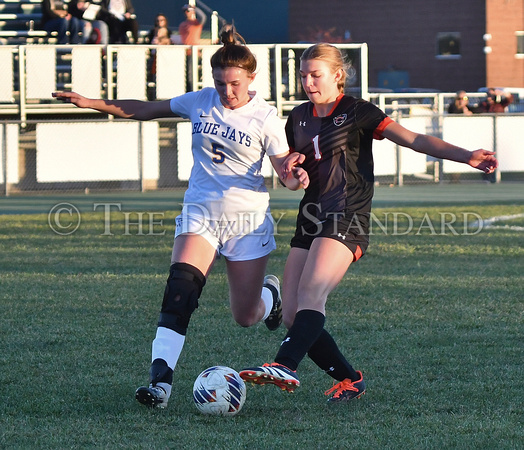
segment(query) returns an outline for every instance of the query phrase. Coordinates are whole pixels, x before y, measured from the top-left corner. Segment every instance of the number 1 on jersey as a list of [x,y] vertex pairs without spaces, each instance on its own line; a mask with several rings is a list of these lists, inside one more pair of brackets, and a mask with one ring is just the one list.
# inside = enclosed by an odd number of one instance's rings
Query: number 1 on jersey
[[315,158],[316,160],[320,160],[322,155],[319,146],[319,135],[316,135],[312,140],[314,148],[315,154]]

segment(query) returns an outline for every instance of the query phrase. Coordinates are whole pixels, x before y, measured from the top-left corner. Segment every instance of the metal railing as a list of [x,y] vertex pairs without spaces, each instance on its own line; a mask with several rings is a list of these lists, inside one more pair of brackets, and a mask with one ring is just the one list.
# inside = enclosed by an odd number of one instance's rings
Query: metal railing
[[[73,89],[80,93],[89,92],[84,95],[110,99],[118,98],[161,99],[213,85],[209,57],[220,47],[215,45],[185,46],[180,45],[164,46],[140,45],[101,46],[95,45],[22,45],[22,46],[0,46],[0,66],[7,82],[0,91],[0,115],[13,117],[24,122],[32,115],[79,113],[70,105],[61,104],[51,98],[51,93],[56,90]],[[253,88],[276,106],[281,116],[298,102],[306,100],[298,75],[300,55],[308,45],[300,44],[257,44],[249,46],[257,58],[259,67]],[[362,97],[368,98],[367,75],[367,44],[340,44],[339,47],[354,64],[349,88],[357,90]]]

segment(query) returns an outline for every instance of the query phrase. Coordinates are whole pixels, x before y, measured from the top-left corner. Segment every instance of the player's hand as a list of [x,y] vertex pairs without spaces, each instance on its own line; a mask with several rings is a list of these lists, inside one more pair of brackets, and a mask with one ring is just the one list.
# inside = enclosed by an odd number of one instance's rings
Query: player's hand
[[74,92],[53,92],[52,97],[67,103],[71,103],[80,108],[89,108],[89,99],[86,98]]
[[309,185],[309,176],[308,174],[303,168],[299,167],[294,167],[296,168],[293,168],[291,173],[295,179],[299,181],[303,188],[306,189]]
[[493,173],[498,166],[498,162],[495,156],[495,153],[487,150],[479,149],[471,152],[471,156],[469,161],[469,165],[488,174]]
[[286,159],[282,164],[281,169],[281,175],[283,179],[287,178],[292,172],[293,168],[301,164],[305,161],[305,155],[297,152],[292,152]]

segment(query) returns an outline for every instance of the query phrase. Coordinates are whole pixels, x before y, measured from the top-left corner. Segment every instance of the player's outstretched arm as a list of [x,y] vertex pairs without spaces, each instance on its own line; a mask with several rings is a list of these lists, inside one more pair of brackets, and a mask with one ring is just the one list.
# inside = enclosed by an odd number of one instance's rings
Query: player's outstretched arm
[[114,100],[92,99],[87,98],[75,92],[53,92],[52,96],[62,101],[71,103],[80,108],[88,108],[119,117],[140,120],[149,120],[157,118],[176,116],[170,109],[170,100],[148,102],[150,101],[128,100]]
[[385,129],[382,134],[386,138],[400,145],[439,159],[446,159],[470,165],[470,166],[488,173],[492,173],[498,165],[495,153],[482,149],[471,151],[465,149],[451,144],[436,137],[412,132],[403,127],[399,123],[391,122]]

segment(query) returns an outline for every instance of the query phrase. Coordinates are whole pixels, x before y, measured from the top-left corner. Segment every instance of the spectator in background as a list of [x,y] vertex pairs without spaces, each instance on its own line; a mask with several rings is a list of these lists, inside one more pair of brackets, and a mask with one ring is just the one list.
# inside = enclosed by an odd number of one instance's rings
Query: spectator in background
[[[169,45],[173,44],[170,37],[171,33],[167,27],[163,26],[164,27],[155,27],[155,33],[151,39],[150,44],[155,45]],[[156,61],[157,57],[155,49],[151,49],[151,57],[149,61],[150,68],[149,69],[149,73],[152,75],[156,75]]]
[[84,36],[83,42],[106,45],[109,43],[109,30],[107,22],[110,21],[109,12],[103,3],[103,0],[95,0],[87,2],[76,0],[70,0],[69,5],[69,10],[72,15],[83,22]]
[[458,114],[471,115],[475,113],[481,112],[478,106],[470,105],[469,103],[469,99],[464,90],[458,90],[453,102],[449,104],[448,109],[448,113],[453,114]]
[[123,44],[128,42],[127,35],[127,31],[131,31],[133,42],[138,44],[138,34],[139,26],[134,12],[134,8],[131,0],[103,0],[109,12],[109,22],[108,20],[110,39],[110,43],[115,44]]
[[502,113],[506,111],[507,106],[513,102],[513,98],[512,94],[503,90],[499,89],[492,88],[488,88],[487,96],[485,100],[481,102],[481,106],[484,112],[489,113]]
[[165,27],[161,27],[157,29],[157,32],[153,39],[151,43],[155,45],[168,45],[172,44],[170,37],[170,33],[169,30]]
[[199,45],[203,27],[207,19],[205,13],[197,7],[187,4],[182,7],[185,14],[186,18],[179,26],[179,32],[181,39],[181,43],[185,45]]
[[[207,19],[204,12],[200,9],[187,3],[182,9],[187,19],[180,23],[178,31],[180,39],[180,44],[187,45],[199,45],[203,27]],[[186,51],[187,57],[187,79],[186,90],[190,92],[193,88],[193,73],[191,61],[192,53],[190,48]]]
[[[155,25],[153,29],[151,29],[147,36],[147,43],[154,44],[153,40],[157,37],[158,39],[158,33],[160,29],[165,28],[171,43],[172,32],[169,27],[168,20],[164,14],[160,13],[155,17]],[[161,34],[165,33],[162,30]]]
[[[501,89],[494,88],[490,87],[487,91],[487,96],[485,100],[481,102],[482,112],[489,113],[505,113],[507,106],[513,102],[513,98],[512,94]],[[496,183],[496,173],[482,173],[482,179],[487,183]]]
[[79,34],[82,30],[82,24],[80,20],[69,13],[67,4],[61,0],[42,0],[42,25],[45,31],[49,34],[56,31],[58,33],[57,40],[57,44],[76,44],[80,43],[80,36]]

